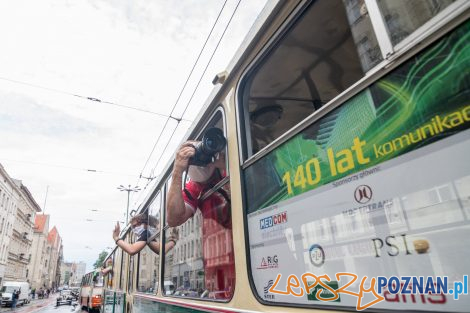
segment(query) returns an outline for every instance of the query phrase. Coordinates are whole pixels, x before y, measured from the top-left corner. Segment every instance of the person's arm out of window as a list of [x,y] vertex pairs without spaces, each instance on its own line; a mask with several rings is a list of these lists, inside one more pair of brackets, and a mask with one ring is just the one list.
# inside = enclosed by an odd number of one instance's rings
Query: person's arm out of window
[[173,170],[171,183],[169,188],[166,206],[167,210],[167,222],[170,227],[175,227],[182,224],[194,214],[194,211],[188,206],[186,204],[183,198],[181,189],[182,183],[182,177],[185,170],[187,169],[189,160],[196,153],[192,143],[186,142],[181,146],[176,155]]
[[116,245],[117,245],[129,254],[134,255],[139,252],[145,247],[146,243],[146,241],[138,241],[132,244],[129,243],[125,241],[121,238],[119,238],[120,230],[120,226],[118,221],[117,223],[114,230],[113,231],[113,238],[115,241]]

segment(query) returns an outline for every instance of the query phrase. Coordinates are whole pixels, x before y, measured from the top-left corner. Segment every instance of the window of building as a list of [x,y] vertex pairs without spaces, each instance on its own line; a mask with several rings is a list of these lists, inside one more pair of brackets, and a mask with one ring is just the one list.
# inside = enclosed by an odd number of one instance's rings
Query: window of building
[[[165,254],[164,280],[165,286],[164,295],[181,296],[216,301],[228,301],[232,296],[235,285],[235,269],[233,249],[225,253],[221,250],[211,253],[206,253],[209,247],[213,248],[220,244],[232,246],[232,233],[230,195],[230,182],[226,164],[222,163],[224,159],[220,159],[219,168],[214,171],[208,183],[198,183],[190,178],[181,189],[186,188],[188,193],[179,190],[188,205],[194,208],[194,215],[178,227],[167,229],[165,236],[165,242],[170,242],[174,235],[175,231],[185,235],[180,237],[176,242],[176,246]],[[218,110],[200,135],[196,140],[200,140],[209,127],[224,130],[222,110]],[[219,242],[222,233],[224,238],[229,238],[228,241]],[[188,196],[187,194],[200,194],[201,196]],[[226,155],[226,150],[222,150],[224,155]],[[176,257],[178,250],[180,258]],[[201,241],[202,244],[194,244]]]

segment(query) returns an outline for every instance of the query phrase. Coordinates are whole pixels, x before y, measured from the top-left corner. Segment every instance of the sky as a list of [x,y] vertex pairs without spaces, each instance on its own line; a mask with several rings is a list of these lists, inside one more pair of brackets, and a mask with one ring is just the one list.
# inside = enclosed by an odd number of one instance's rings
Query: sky
[[[186,0],[182,1],[160,0],[50,0],[34,1],[0,1],[0,161],[10,176],[23,182],[46,214],[50,214],[50,228],[56,226],[63,241],[65,261],[87,262],[87,270],[91,270],[100,252],[115,246],[111,236],[115,221],[125,221],[127,194],[116,189],[120,185],[139,186],[143,191],[131,194],[130,209],[136,209],[150,188],[144,189],[148,181],[138,176],[157,176],[170,159],[213,87],[211,82],[215,75],[224,70],[265,4],[266,0],[242,0],[192,100],[191,96],[215,47],[239,0],[228,0],[212,35],[179,101],[178,96],[225,0]],[[175,105],[172,116],[185,119],[178,124],[172,118],[163,129],[163,125]],[[175,128],[175,134],[166,152],[162,151]],[[150,154],[158,136],[163,133],[155,151]],[[89,96],[102,102],[88,100]]]

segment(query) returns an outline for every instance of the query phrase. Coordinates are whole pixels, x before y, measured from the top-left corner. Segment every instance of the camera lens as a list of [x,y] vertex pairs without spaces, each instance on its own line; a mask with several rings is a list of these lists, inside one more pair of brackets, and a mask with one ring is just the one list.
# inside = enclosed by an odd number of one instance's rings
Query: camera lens
[[222,130],[221,130],[217,128],[209,128],[206,132],[203,137],[202,143],[202,147],[201,147],[207,154],[211,154],[211,155],[221,151],[225,146],[226,144],[226,140],[223,134]]
[[226,140],[223,133],[221,129],[217,128],[209,128],[205,132],[201,141],[196,147],[196,151],[194,156],[190,160],[190,165],[204,166],[212,162],[215,154],[221,151],[225,148],[226,144]]

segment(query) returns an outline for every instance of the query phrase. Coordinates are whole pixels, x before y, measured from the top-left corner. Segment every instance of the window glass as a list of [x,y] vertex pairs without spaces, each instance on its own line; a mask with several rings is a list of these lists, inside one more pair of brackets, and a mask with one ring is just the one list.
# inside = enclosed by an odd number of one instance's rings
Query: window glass
[[93,277],[92,278],[93,282],[93,286],[96,287],[103,287],[104,285],[104,278],[101,272],[102,271],[97,271],[93,273]]
[[[128,278],[129,260],[129,254],[121,249],[122,255],[121,271],[120,282],[120,286],[119,286],[121,290],[125,291],[127,287]],[[129,234],[127,234],[123,240],[127,241],[128,243]]]
[[111,289],[115,287],[114,281],[115,277],[114,272],[114,259],[115,253],[114,253],[108,257],[105,261],[103,266],[101,270],[102,275],[104,279],[104,286]]
[[[164,294],[212,300],[226,301],[232,298],[235,284],[235,269],[232,236],[232,230],[230,196],[230,183],[228,177],[226,164],[222,163],[222,167],[214,171],[208,182],[198,183],[188,174],[188,179],[182,188],[186,189],[195,198],[189,199],[185,192],[180,190],[185,202],[194,208],[194,215],[175,228],[169,228],[166,232],[165,242],[168,246],[165,258],[164,285]],[[223,129],[222,114],[218,112],[208,127]],[[226,156],[226,150],[222,153]]]
[[159,279],[160,249],[160,225],[162,198],[162,194],[160,191],[153,200],[148,210],[148,221],[143,239],[147,241],[147,244],[144,249],[140,251],[139,260],[139,270],[137,291],[141,292],[154,294],[157,292]]
[[124,261],[124,251],[120,248],[118,247],[116,251],[116,259],[115,261],[117,265],[116,276],[116,281],[117,283],[115,287],[116,288],[120,290],[122,290],[123,279]]
[[381,56],[366,7],[361,0],[319,0],[313,2],[306,10],[303,15],[280,40],[276,46],[259,63],[247,77],[243,98],[245,129],[250,132],[247,135],[248,156],[252,155],[274,140],[364,76],[365,72],[380,61]]
[[[357,299],[343,295],[331,302],[320,301],[319,297],[333,297],[332,292],[318,292],[326,286],[309,287],[309,292],[301,296],[277,294],[268,292],[276,281],[275,290],[288,290],[295,280],[289,275],[295,275],[303,287],[302,274],[328,275],[330,291],[345,286],[348,278],[338,278],[337,273],[354,273],[358,282],[367,277],[403,277],[398,284],[407,276],[448,279],[448,287],[465,280],[470,254],[466,240],[470,235],[470,168],[468,160],[470,153],[470,78],[468,70],[470,66],[470,21],[466,21],[398,66],[335,109],[330,111],[294,136],[248,166],[243,173],[252,281],[259,299],[276,304],[288,303],[310,307],[333,306],[355,308]],[[413,295],[408,292],[394,292],[391,282],[381,293],[384,299],[374,305],[375,309],[411,311],[465,312],[470,305],[470,298],[454,301],[452,295],[440,291]],[[355,283],[346,289],[358,294],[361,283]],[[362,304],[375,300],[370,293],[362,300]],[[427,280],[430,289],[436,283]],[[262,187],[268,181],[270,189]],[[300,288],[292,288],[299,295]]]
[[417,29],[456,0],[415,0],[411,1],[407,0],[379,0],[378,4],[381,10],[382,15],[385,21],[389,35],[393,45],[395,45],[411,34]]
[[[134,275],[135,271],[134,266],[134,261],[136,257],[137,256],[129,255],[128,256],[127,258],[129,263],[127,275],[127,291],[131,292],[133,289]],[[136,242],[136,237],[132,232],[128,232],[126,240],[131,244],[135,242]]]

